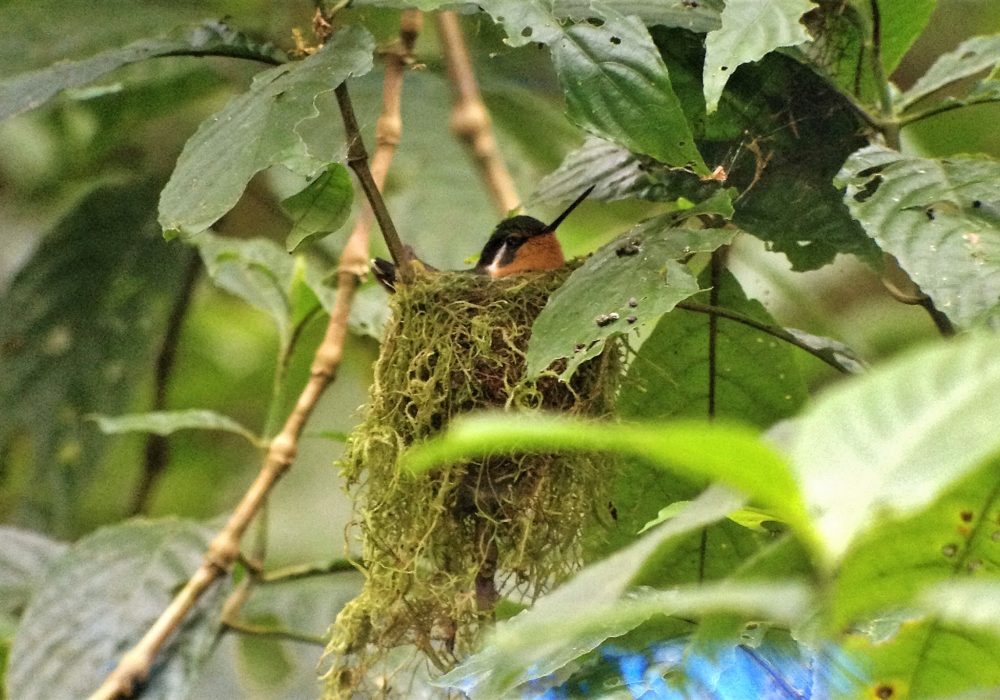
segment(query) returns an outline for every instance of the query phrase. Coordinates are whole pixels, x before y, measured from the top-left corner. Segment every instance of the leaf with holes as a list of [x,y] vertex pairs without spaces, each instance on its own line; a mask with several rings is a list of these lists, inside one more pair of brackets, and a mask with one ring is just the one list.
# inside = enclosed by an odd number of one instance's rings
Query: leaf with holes
[[665,164],[680,167],[691,166],[702,175],[709,172],[697,148],[689,125],[671,85],[668,72],[646,28],[635,18],[609,15],[600,27],[585,23],[572,26],[552,45],[554,63],[567,100],[567,112],[571,119],[592,133],[625,146],[632,151],[650,156]]
[[896,104],[897,109],[905,111],[923,99],[946,87],[975,76],[995,67],[1000,63],[1000,35],[974,37],[965,41],[952,51],[941,55],[929,69],[907,90],[898,97]]
[[332,91],[349,77],[363,75],[371,69],[374,41],[367,31],[359,27],[349,27],[334,34],[321,50],[301,61],[271,69],[256,75],[249,91],[233,99],[219,112],[202,124],[186,145],[160,198],[160,223],[168,237],[204,231],[235,205],[251,177],[272,165],[281,164],[298,173],[308,176],[330,163],[340,160],[344,149],[341,132],[329,126],[340,122]]
[[794,46],[809,41],[810,37],[801,21],[802,15],[816,8],[811,0],[728,0],[721,16],[721,27],[708,33],[705,43],[706,51],[703,82],[705,99],[708,113],[715,112],[724,88],[730,77],[740,65],[759,60],[776,48]]
[[527,374],[537,377],[556,361],[566,358],[566,365],[559,375],[565,382],[583,362],[600,354],[608,338],[626,334],[654,323],[678,303],[700,291],[697,281],[681,260],[696,252],[709,252],[730,242],[736,234],[735,229],[700,229],[677,227],[684,219],[699,213],[714,213],[725,217],[731,214],[730,192],[724,191],[698,208],[669,213],[641,223],[588,258],[551,297],[534,324],[527,354]]
[[846,189],[844,199],[852,214],[882,249],[896,257],[902,267],[943,313],[959,326],[970,326],[981,322],[1000,323],[1000,197],[996,188],[1000,182],[1000,162],[986,157],[958,156],[941,159],[910,157],[879,146],[870,146],[856,152],[848,159],[835,182]]

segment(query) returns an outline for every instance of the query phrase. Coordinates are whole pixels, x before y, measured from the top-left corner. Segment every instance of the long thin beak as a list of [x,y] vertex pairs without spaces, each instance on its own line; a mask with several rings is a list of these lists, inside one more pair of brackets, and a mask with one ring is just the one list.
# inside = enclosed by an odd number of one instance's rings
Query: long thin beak
[[592,185],[583,192],[579,197],[551,223],[543,230],[543,233],[550,233],[556,230],[557,228],[579,204],[583,202],[594,189],[595,189],[596,185]]

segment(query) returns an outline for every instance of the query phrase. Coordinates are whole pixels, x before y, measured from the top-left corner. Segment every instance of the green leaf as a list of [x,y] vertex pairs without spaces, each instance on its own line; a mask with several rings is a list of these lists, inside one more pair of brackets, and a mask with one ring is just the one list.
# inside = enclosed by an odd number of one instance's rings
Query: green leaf
[[[201,524],[173,519],[154,521],[132,521],[99,530],[77,542],[47,569],[43,584],[37,591],[23,618],[11,652],[6,686],[14,698],[86,697],[96,689],[124,650],[136,643],[171,600],[177,587],[185,582],[200,564],[211,533]],[[196,605],[181,630],[168,641],[144,689],[143,698],[183,698],[202,660],[211,650],[218,623],[218,617],[228,586],[225,579]]]
[[278,329],[283,346],[290,342],[295,319],[303,316],[301,310],[293,316],[292,288],[296,277],[295,258],[289,255],[278,245],[268,239],[240,239],[217,236],[207,231],[194,238],[192,242],[197,246],[210,276],[215,284],[269,315]]
[[635,424],[630,423],[612,424],[569,420],[550,415],[487,415],[454,421],[444,436],[423,443],[403,456],[403,467],[416,472],[427,470],[438,464],[501,450],[535,451],[607,451],[640,457],[666,471],[696,478],[714,480],[737,489],[771,509],[798,531],[807,545],[812,546],[813,528],[808,519],[790,468],[777,453],[746,428],[690,421],[686,422]]
[[349,27],[334,34],[322,49],[304,60],[265,71],[256,75],[249,91],[233,99],[218,113],[203,123],[185,146],[172,176],[163,191],[160,202],[160,222],[167,237],[204,231],[234,206],[253,175],[278,163],[300,174],[309,175],[339,158],[344,148],[340,130],[330,127],[340,121],[332,95],[336,87],[350,77],[362,75],[371,69],[374,43],[370,34],[361,27]]
[[24,609],[35,590],[43,582],[45,570],[51,562],[63,554],[68,547],[65,543],[50,539],[42,534],[8,526],[0,526],[0,612],[4,615],[17,615]]
[[972,337],[950,343],[936,345],[890,363],[875,372],[852,379],[825,394],[797,424],[790,452],[808,508],[825,543],[828,564],[838,562],[861,534],[882,523],[921,511],[1000,449],[1000,401],[1000,365],[994,361],[1000,349],[1000,341],[991,337]]
[[156,186],[129,184],[102,187],[85,196],[46,236],[0,300],[0,308],[18,310],[0,314],[0,396],[0,449],[5,459],[7,520],[33,528],[66,535],[72,534],[81,492],[88,487],[103,454],[105,438],[84,423],[84,416],[98,411],[114,413],[129,409],[135,387],[149,378],[167,320],[193,256],[188,249],[164,243],[155,224]]
[[936,92],[959,81],[967,79],[995,67],[1000,61],[1000,35],[974,37],[963,42],[954,50],[939,56],[935,62],[910,88],[900,95],[896,103],[897,110],[904,111]]
[[937,498],[927,510],[897,522],[883,523],[861,536],[840,565],[830,601],[830,629],[845,629],[869,616],[916,604],[927,589],[950,581],[957,583],[972,577],[1000,577],[1000,555],[994,533],[1000,531],[996,518],[1000,510],[1000,464],[995,460]]
[[[522,682],[547,675],[594,648],[607,638],[620,635],[641,623],[650,613],[613,619],[600,614],[610,612],[653,553],[681,537],[719,520],[741,503],[740,499],[726,489],[714,487],[690,503],[678,517],[602,561],[587,567],[568,582],[537,602],[533,608],[499,625],[482,652],[471,657],[439,681],[443,685],[461,685],[467,692],[474,689],[474,697],[498,696]],[[586,600],[587,624],[581,627],[567,628],[567,620],[581,619],[581,600]]]
[[[604,19],[610,11],[617,15],[636,16],[647,26],[658,25],[683,28],[693,32],[703,33],[719,26],[719,18],[723,0],[701,0],[697,2],[686,3],[657,0],[616,0],[612,3],[595,3],[590,0],[484,0],[476,5],[491,14],[495,21],[503,26],[508,37],[504,42],[515,47],[533,43],[550,43],[560,37],[562,20]],[[412,7],[427,11],[447,9],[458,4],[455,0],[355,0],[353,6],[375,5],[382,7],[404,8]]]
[[882,249],[896,257],[902,267],[943,313],[959,326],[969,326],[982,321],[996,321],[1000,315],[1000,203],[996,186],[1000,179],[1000,162],[985,157],[959,156],[943,159],[909,157],[879,146],[870,146],[854,153],[847,161],[837,178],[837,183],[846,189],[844,199],[852,214]]
[[141,40],[119,49],[110,50],[84,60],[57,63],[46,68],[15,76],[0,82],[0,121],[7,118],[42,105],[63,90],[84,85],[125,65],[153,58],[172,55],[221,56],[258,60],[273,64],[285,62],[284,53],[267,44],[259,44],[221,22],[207,22],[175,38]]
[[992,634],[918,618],[905,621],[889,639],[852,635],[844,643],[847,653],[855,658],[864,660],[866,684],[852,697],[899,697],[922,698],[968,697],[989,698],[995,692],[979,695],[974,691],[1000,686],[1000,666],[995,662],[1000,656],[1000,638]]
[[[606,245],[589,258],[552,296],[534,324],[527,354],[527,374],[537,377],[559,359],[569,358],[559,377],[566,381],[580,364],[600,354],[607,339],[626,334],[654,323],[678,303],[700,291],[697,282],[686,266],[676,261],[697,252],[709,252],[731,241],[737,231],[730,229],[693,229],[673,226],[696,210],[668,213],[640,223],[625,235]],[[718,204],[720,213],[724,216],[729,194],[721,193],[707,207]]]
[[[663,317],[641,347],[631,363],[619,397],[619,410],[626,417],[642,418],[705,417],[709,415],[709,381],[714,367],[714,399],[712,406],[715,416],[748,422],[764,428],[795,413],[806,399],[806,389],[795,360],[796,348],[756,329],[724,318],[717,318],[714,342],[714,363],[710,364],[710,316],[677,309]],[[718,305],[770,325],[776,324],[760,303],[748,299],[731,273],[723,272],[716,291]],[[707,270],[699,279],[700,286],[711,287],[711,277]],[[696,299],[706,304],[711,298],[702,292]]]
[[101,431],[107,434],[116,434],[128,432],[146,432],[166,436],[180,430],[192,429],[225,431],[241,435],[254,445],[260,445],[260,439],[249,430],[230,417],[208,410],[190,409],[192,410],[164,411],[115,416],[95,415],[88,417],[96,422]]
[[625,146],[633,152],[648,155],[665,164],[680,167],[691,165],[698,173],[707,174],[708,170],[695,144],[691,130],[672,87],[667,69],[645,27],[635,18],[606,14],[604,23],[599,27],[584,23],[570,27],[552,46],[554,63],[565,93],[569,117],[588,131]]
[[708,114],[715,111],[724,88],[730,77],[740,65],[759,60],[776,48],[794,46],[809,41],[810,37],[805,27],[800,21],[803,15],[816,8],[811,0],[728,0],[721,14],[721,27],[708,33],[706,40],[706,55],[704,67],[704,93]]
[[326,235],[335,231],[343,225],[350,213],[353,200],[353,188],[349,172],[343,165],[336,163],[331,165],[301,191],[283,201],[282,205],[293,221],[293,227],[286,239],[286,246],[289,252],[295,251],[301,246],[314,243]]

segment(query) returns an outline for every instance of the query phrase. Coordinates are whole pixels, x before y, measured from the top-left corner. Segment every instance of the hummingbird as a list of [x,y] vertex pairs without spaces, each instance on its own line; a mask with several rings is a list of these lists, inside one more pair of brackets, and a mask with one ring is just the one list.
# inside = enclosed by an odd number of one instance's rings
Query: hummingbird
[[[495,279],[521,272],[550,270],[562,267],[566,261],[560,244],[555,235],[556,229],[567,217],[596,187],[591,185],[554,220],[549,225],[531,216],[519,215],[505,219],[498,224],[482,249],[478,262],[469,272],[473,274],[483,274]],[[396,278],[395,264],[380,258],[374,258],[371,263],[375,278],[390,292],[395,292]],[[422,267],[432,270],[436,269],[421,262]],[[412,250],[407,247],[407,252],[416,260]]]

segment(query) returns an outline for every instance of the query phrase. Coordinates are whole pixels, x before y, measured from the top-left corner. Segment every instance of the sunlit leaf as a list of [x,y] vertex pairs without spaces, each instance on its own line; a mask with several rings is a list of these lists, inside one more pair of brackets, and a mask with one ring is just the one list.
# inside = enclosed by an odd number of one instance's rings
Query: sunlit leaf
[[857,377],[825,394],[798,423],[790,451],[809,510],[826,544],[828,561],[837,562],[863,532],[882,522],[918,512],[1000,450],[1000,433],[996,429],[1000,416],[1000,363],[995,362],[1000,344],[995,338],[978,336],[947,344],[940,344],[892,362],[871,373]]
[[[709,252],[731,241],[736,232],[731,229],[699,229],[676,227],[677,223],[694,210],[663,215],[639,224],[626,234],[605,246],[588,259],[553,295],[535,322],[527,354],[527,373],[536,377],[558,359],[567,358],[566,366],[559,375],[565,380],[585,361],[600,354],[608,337],[626,334],[655,322],[678,303],[699,291],[697,281],[687,268],[678,261],[696,252]],[[713,201],[723,215],[728,204],[728,193],[722,193]]]
[[84,85],[125,65],[157,57],[176,55],[215,55],[257,60],[272,64],[282,63],[285,59],[284,53],[270,45],[257,42],[219,22],[208,22],[173,38],[141,40],[119,49],[109,50],[87,59],[56,63],[46,68],[15,76],[0,82],[0,120],[40,106],[63,90]]
[[704,91],[707,110],[710,114],[716,110],[722,92],[730,77],[741,64],[759,60],[776,48],[794,46],[807,41],[811,38],[800,20],[803,14],[816,8],[811,0],[728,0],[721,14],[721,27],[708,33],[706,40],[706,55],[704,67]]
[[944,87],[969,78],[988,70],[1000,63],[1000,35],[974,37],[963,42],[955,49],[938,57],[933,65],[907,90],[900,95],[897,101],[897,109],[905,110]]
[[224,431],[241,435],[253,444],[259,444],[259,439],[251,431],[230,417],[208,410],[190,409],[192,410],[162,411],[116,416],[96,415],[89,417],[95,421],[102,432],[109,434],[116,434],[128,432],[146,432],[166,436],[178,431],[191,429]]
[[[300,174],[311,175],[327,164],[339,160],[344,148],[341,130],[330,126],[339,120],[332,95],[335,88],[349,77],[362,75],[371,69],[374,44],[371,35],[361,27],[354,26],[339,31],[330,38],[321,50],[301,61],[267,70],[256,75],[249,91],[233,99],[219,112],[203,123],[186,145],[160,199],[160,222],[166,235],[192,234],[204,231],[234,206],[253,175],[273,165],[281,164]],[[316,120],[322,120],[323,129],[317,128]]]
[[599,27],[584,23],[572,26],[552,46],[554,63],[565,93],[569,117],[590,132],[625,146],[634,152],[648,155],[665,164],[681,167],[691,165],[699,173],[707,174],[708,170],[695,144],[693,135],[671,85],[668,72],[646,28],[637,19],[620,16],[606,16],[605,22]]
[[814,535],[789,467],[776,451],[746,428],[701,422],[603,424],[569,420],[550,415],[487,415],[454,421],[444,436],[424,442],[404,456],[404,468],[419,472],[447,462],[502,450],[535,451],[608,451],[623,455],[641,457],[659,468],[685,476],[716,481],[739,490],[775,512],[797,530],[810,547]]
[[844,199],[852,214],[882,249],[896,257],[902,267],[943,313],[958,325],[967,326],[1000,318],[1000,198],[997,193],[997,184],[1000,180],[1000,162],[986,157],[958,156],[941,159],[910,157],[879,146],[869,146],[849,157],[836,181],[846,188]]
[[978,578],[947,582],[926,589],[920,597],[919,602],[922,608],[934,614],[939,618],[953,625],[980,629],[990,632],[1000,637],[1000,582],[997,578],[987,579]]
[[331,165],[301,191],[283,200],[282,205],[292,219],[293,226],[286,239],[286,246],[289,252],[293,252],[301,246],[314,243],[326,235],[340,228],[349,216],[353,199],[353,187],[350,175],[346,167],[336,163]]
[[1000,577],[1000,555],[994,533],[1000,530],[996,517],[1000,510],[1000,464],[995,460],[940,496],[925,511],[896,522],[883,523],[861,536],[840,565],[836,584],[830,597],[830,627],[842,630],[866,618],[899,607],[916,605],[926,589],[949,582],[958,583],[974,577]]
[[[200,565],[210,534],[206,527],[190,522],[173,519],[156,521],[133,521],[102,529],[81,540],[47,569],[43,585],[37,590],[24,616],[12,648],[6,686],[14,698],[86,697],[98,687],[122,652],[136,643],[171,600],[177,586],[183,583]],[[143,698],[182,698],[215,638],[219,611],[227,587],[224,581],[198,603],[179,632],[167,642],[145,688]]]

